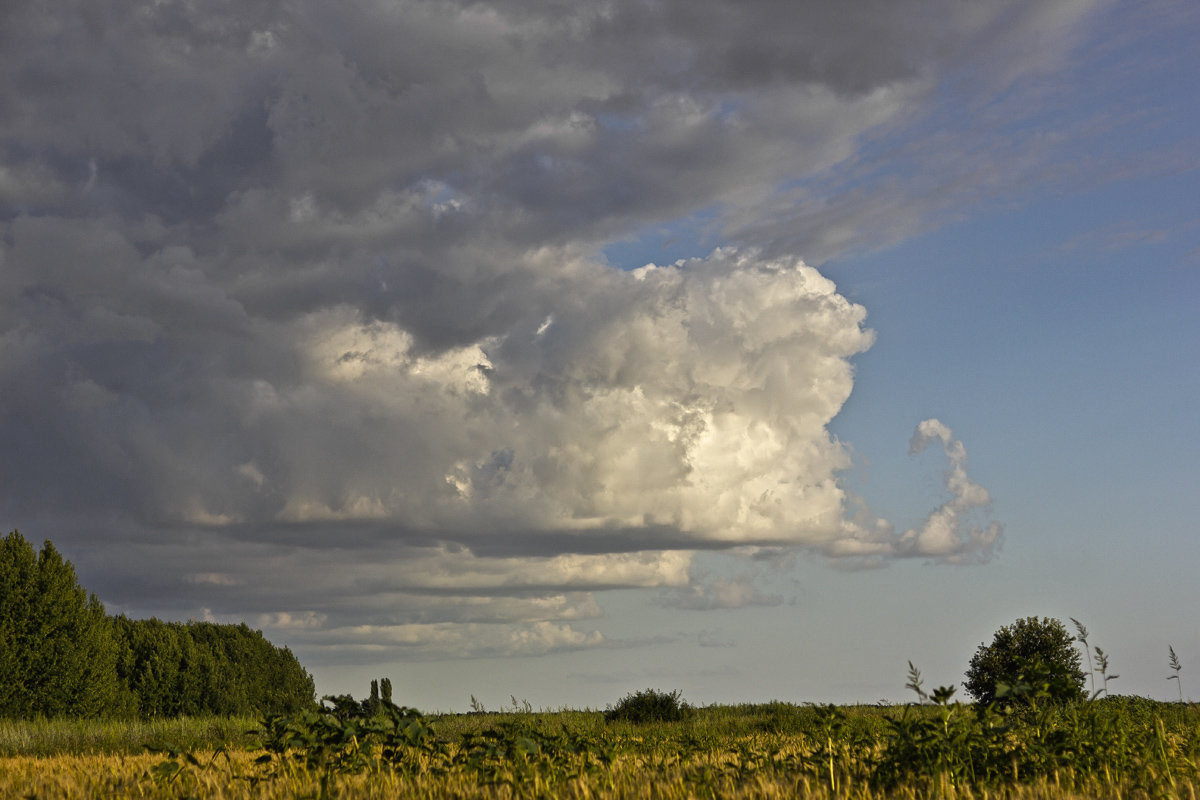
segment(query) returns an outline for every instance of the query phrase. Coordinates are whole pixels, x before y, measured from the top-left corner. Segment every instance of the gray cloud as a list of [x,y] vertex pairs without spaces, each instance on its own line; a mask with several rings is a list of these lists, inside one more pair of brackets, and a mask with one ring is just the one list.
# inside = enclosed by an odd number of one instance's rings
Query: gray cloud
[[[901,135],[948,75],[971,83],[983,99],[1060,57],[1059,48],[1029,45],[1075,29],[1089,3],[736,3],[711,2],[641,4],[463,3],[8,3],[0,40],[0,382],[0,519],[60,543],[106,600],[122,608],[159,613],[253,614],[317,647],[360,640],[400,653],[418,640],[443,653],[514,653],[597,646],[595,591],[616,587],[683,587],[693,551],[746,545],[813,549],[835,558],[979,557],[995,539],[896,533],[879,520],[855,517],[836,477],[850,459],[826,428],[853,388],[852,358],[874,341],[861,309],[796,254],[821,256],[912,230],[935,200],[883,209],[910,184],[888,185],[862,159],[861,143]],[[733,249],[627,273],[604,265],[604,246],[703,210]],[[729,594],[710,584],[674,595],[698,603]],[[960,492],[944,510],[975,506]]]
[[719,630],[703,630],[697,636],[697,642],[700,647],[711,648],[732,648],[737,646],[736,641]]

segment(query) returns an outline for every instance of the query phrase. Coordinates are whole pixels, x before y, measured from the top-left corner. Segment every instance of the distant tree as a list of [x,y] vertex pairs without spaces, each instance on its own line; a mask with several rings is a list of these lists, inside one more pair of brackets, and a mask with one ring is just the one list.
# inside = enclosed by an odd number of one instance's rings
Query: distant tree
[[965,690],[980,703],[990,703],[1000,698],[1008,698],[1017,703],[1039,694],[1055,701],[1065,702],[1083,699],[1086,675],[1081,666],[1079,653],[1071,636],[1062,622],[1056,619],[1029,617],[997,630],[990,646],[981,643],[966,672]]
[[261,631],[250,629],[244,622],[237,625],[219,625],[212,623],[189,623],[194,636],[205,630],[212,645],[215,660],[226,667],[227,672],[238,687],[238,701],[243,704],[241,710],[257,713],[288,713],[316,705],[314,681],[288,648],[275,646],[264,637]]
[[289,713],[316,706],[314,681],[289,650],[272,645],[260,632],[243,624],[181,623],[108,617],[101,602],[79,586],[74,569],[47,540],[40,553],[16,531],[0,540],[0,717],[61,716],[121,716],[164,717],[205,714]]
[[137,713],[142,717],[211,714],[289,713],[315,705],[315,687],[311,677],[288,649],[273,646],[261,633],[243,624],[234,625],[203,622],[164,622],[157,619],[130,620],[119,616],[115,624],[125,646],[119,675],[136,700]]
[[112,634],[112,625],[100,601],[80,587],[73,566],[62,557],[48,540],[39,552],[15,530],[0,541],[0,716],[95,716],[108,713],[122,701],[116,667],[118,648]]
[[365,717],[372,717],[376,716],[381,712],[382,706],[380,697],[379,684],[378,680],[372,680],[370,684],[370,695],[366,700],[362,701],[362,712]]

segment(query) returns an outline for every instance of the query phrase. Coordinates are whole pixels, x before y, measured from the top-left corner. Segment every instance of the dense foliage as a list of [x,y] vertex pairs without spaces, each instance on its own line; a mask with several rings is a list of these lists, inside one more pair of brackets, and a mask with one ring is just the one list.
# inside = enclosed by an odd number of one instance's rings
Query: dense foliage
[[116,672],[117,648],[111,625],[99,600],[79,586],[73,568],[48,541],[39,553],[15,531],[0,541],[0,715],[25,717],[37,714],[49,715],[95,716],[120,704],[120,686]]
[[965,690],[980,703],[987,704],[1011,694],[1017,688],[1034,689],[1056,701],[1065,702],[1083,699],[1086,677],[1074,639],[1060,620],[1028,616],[996,631],[990,646],[981,643],[966,672]]
[[672,722],[682,720],[690,710],[690,706],[681,699],[681,691],[665,692],[648,689],[629,694],[605,712],[605,719],[609,721],[626,721],[638,724],[658,722]]
[[227,625],[204,622],[169,623],[154,619],[133,621],[121,616],[113,620],[119,651],[117,672],[137,714],[144,717],[213,714],[223,715],[291,712],[312,704],[315,693],[314,682],[288,649],[275,647],[259,632],[243,624]]
[[80,587],[73,567],[47,541],[39,553],[16,530],[0,541],[0,717],[62,716],[137,716],[150,717],[211,714],[291,713],[313,705],[315,691],[312,679],[287,648],[277,648],[249,626],[200,622],[176,623],[108,616],[99,600]]

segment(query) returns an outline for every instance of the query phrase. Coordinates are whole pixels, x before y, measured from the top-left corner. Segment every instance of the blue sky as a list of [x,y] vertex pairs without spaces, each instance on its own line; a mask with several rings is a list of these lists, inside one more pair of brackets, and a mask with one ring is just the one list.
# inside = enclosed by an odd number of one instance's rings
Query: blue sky
[[245,620],[295,651],[325,693],[362,693],[372,677],[390,676],[407,704],[443,710],[527,700],[537,707],[603,706],[638,688],[680,689],[691,702],[903,700],[909,659],[935,684],[959,683],[970,654],[1000,626],[1027,615],[1079,618],[1111,658],[1115,691],[1169,699],[1167,644],[1188,668],[1200,660],[1194,585],[1200,335],[1200,115],[1193,93],[1200,14],[1187,2],[815,3],[628,2],[556,10],[551,4],[364,2],[152,7],[139,14],[17,4],[0,53],[0,107],[10,109],[0,139],[0,400],[0,525],[59,547],[111,611],[170,619]]

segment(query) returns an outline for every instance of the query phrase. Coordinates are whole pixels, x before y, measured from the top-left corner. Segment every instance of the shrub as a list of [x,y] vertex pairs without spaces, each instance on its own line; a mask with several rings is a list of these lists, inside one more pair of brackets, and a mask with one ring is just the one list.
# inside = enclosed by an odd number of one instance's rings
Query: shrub
[[985,704],[1003,698],[1015,701],[1041,696],[1060,702],[1083,699],[1086,678],[1074,640],[1061,621],[1056,619],[1027,617],[997,631],[990,646],[981,643],[966,672],[965,690],[976,700]]
[[626,721],[638,724],[658,722],[681,721],[691,711],[691,707],[681,699],[681,692],[677,690],[670,692],[660,692],[650,689],[628,694],[614,707],[609,707],[604,714],[606,721]]

